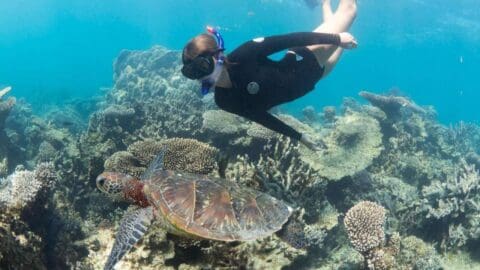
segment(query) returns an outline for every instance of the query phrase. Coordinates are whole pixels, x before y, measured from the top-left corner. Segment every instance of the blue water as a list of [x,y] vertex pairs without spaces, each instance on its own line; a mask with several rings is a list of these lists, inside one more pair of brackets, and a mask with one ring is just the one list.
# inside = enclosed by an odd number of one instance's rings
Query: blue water
[[[202,31],[207,24],[221,27],[225,36],[227,49],[233,49],[242,42],[254,37],[294,31],[302,31],[314,29],[322,20],[319,9],[309,10],[301,0],[174,0],[99,0],[95,1],[75,0],[0,1],[0,86],[13,85],[15,97],[24,97],[37,109],[48,103],[61,103],[76,97],[82,98],[101,93],[99,88],[112,86],[112,62],[121,49],[146,49],[157,43],[173,49],[180,49],[190,37]],[[360,90],[383,92],[396,87],[411,97],[418,103],[434,105],[444,123],[479,120],[477,106],[480,95],[477,79],[478,73],[480,34],[480,0],[446,1],[411,0],[395,1],[359,0],[359,14],[351,31],[360,42],[358,50],[346,52],[332,74],[317,84],[317,90],[305,97],[284,107],[293,113],[298,113],[305,105],[314,105],[320,110],[323,105],[339,105],[345,96],[356,96]]]

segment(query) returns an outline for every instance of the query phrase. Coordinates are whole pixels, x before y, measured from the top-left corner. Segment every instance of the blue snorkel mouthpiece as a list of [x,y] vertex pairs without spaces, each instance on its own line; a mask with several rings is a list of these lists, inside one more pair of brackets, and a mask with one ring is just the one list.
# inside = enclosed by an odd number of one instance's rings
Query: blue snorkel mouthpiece
[[208,80],[203,80],[202,83],[201,90],[201,94],[204,96],[208,94],[210,89],[213,85],[210,81],[210,80],[206,79]]
[[219,76],[220,74],[219,73],[220,69],[224,62],[225,57],[224,57],[222,52],[225,50],[224,45],[224,41],[221,35],[218,30],[210,26],[207,26],[207,31],[214,36],[215,36],[219,50],[218,56],[214,57],[217,61],[216,66],[213,72],[206,78],[202,80],[201,92],[203,96],[208,94],[210,89],[215,83],[215,75]]

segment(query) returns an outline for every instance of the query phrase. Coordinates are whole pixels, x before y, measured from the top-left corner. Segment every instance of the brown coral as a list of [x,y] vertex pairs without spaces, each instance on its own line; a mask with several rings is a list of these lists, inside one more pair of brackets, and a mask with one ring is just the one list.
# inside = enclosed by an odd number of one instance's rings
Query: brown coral
[[202,174],[207,174],[211,172],[215,169],[217,169],[217,156],[219,152],[218,149],[193,139],[173,138],[172,139],[168,139],[163,142],[167,149],[165,156],[164,162],[166,170],[167,169]]
[[129,146],[127,151],[123,151],[117,152],[105,161],[105,171],[114,171],[126,173],[138,177],[144,172],[146,168],[158,153],[165,147],[164,165],[165,169],[179,171],[202,174],[208,174],[218,168],[217,163],[217,156],[219,151],[215,148],[193,139],[173,138],[159,142],[149,139],[137,142]]

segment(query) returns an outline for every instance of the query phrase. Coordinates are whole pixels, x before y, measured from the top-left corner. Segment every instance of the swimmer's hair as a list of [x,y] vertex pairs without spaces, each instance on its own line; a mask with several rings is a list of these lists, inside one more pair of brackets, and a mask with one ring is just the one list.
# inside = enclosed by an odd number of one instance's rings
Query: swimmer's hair
[[199,55],[205,53],[213,53],[217,52],[218,48],[217,42],[214,37],[208,34],[200,34],[191,39],[185,46],[183,51],[183,55],[184,59],[193,59]]
[[[219,49],[216,39],[212,35],[204,33],[205,34],[200,34],[196,36],[190,40],[188,42],[185,46],[182,53],[182,59],[193,59],[199,55],[206,53],[216,53]],[[226,57],[225,62],[227,66],[231,64]]]

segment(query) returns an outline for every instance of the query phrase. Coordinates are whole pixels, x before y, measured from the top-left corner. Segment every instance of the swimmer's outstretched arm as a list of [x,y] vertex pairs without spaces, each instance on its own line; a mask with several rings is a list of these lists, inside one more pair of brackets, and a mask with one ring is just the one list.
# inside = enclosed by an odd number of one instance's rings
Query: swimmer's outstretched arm
[[241,115],[246,118],[276,132],[291,138],[295,140],[301,140],[302,134],[280,120],[266,111],[262,111],[253,111],[243,112]]
[[229,55],[229,59],[234,62],[239,60],[244,57],[255,56],[267,56],[280,51],[291,48],[305,46],[323,44],[328,44],[340,46],[341,44],[341,39],[339,34],[311,32],[298,32],[282,35],[278,35],[262,38],[258,38],[243,44],[230,54]]

